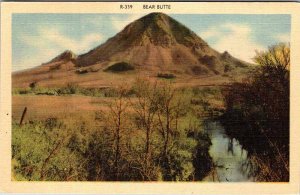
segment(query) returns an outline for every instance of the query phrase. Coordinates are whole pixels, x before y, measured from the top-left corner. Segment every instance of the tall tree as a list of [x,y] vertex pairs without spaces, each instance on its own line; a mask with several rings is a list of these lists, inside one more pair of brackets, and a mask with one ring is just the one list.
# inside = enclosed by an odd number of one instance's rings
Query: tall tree
[[157,93],[157,83],[151,83],[149,80],[143,79],[138,78],[135,83],[134,86],[137,98],[136,102],[131,102],[136,114],[138,126],[139,126],[144,130],[146,135],[145,150],[145,159],[146,165],[150,165],[151,151],[151,143],[152,137],[151,137],[154,129],[156,125],[156,120],[155,116],[158,110],[159,98],[158,100]]
[[115,181],[120,179],[120,162],[122,155],[124,147],[124,141],[127,141],[126,140],[122,138],[125,137],[127,133],[130,129],[130,123],[128,119],[128,112],[129,102],[126,97],[129,90],[123,87],[119,87],[117,90],[117,94],[116,96],[109,105],[109,110],[106,114],[105,118],[106,128],[113,131],[113,142],[114,160],[113,165]]
[[178,127],[178,119],[183,116],[186,112],[187,106],[184,104],[187,103],[183,101],[181,93],[178,89],[175,89],[173,85],[165,82],[160,85],[159,90],[157,94],[159,99],[159,106],[157,114],[158,120],[158,129],[163,139],[162,160],[165,171],[165,180],[172,180],[171,169],[170,155],[169,152],[174,145],[176,139],[180,134]]

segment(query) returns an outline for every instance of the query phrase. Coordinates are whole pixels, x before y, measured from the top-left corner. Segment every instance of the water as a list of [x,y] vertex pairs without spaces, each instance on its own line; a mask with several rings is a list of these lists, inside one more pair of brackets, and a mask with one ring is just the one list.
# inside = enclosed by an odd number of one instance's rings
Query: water
[[247,165],[247,151],[242,148],[242,147],[236,139],[232,139],[227,136],[223,127],[219,122],[214,121],[206,122],[205,131],[209,134],[211,138],[212,144],[209,151],[210,155],[212,158],[214,163],[214,167],[208,176],[203,179],[205,181],[235,182],[239,181],[240,182],[251,181],[254,179],[249,176],[249,168]]

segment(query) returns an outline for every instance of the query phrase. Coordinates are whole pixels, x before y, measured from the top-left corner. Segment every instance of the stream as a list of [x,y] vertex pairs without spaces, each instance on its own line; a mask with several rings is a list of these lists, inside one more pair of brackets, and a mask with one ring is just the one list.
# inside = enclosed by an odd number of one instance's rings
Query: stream
[[212,170],[209,175],[204,178],[203,181],[226,182],[238,182],[253,181],[253,178],[249,177],[249,167],[247,167],[247,151],[242,148],[242,147],[236,139],[229,138],[226,134],[224,127],[217,121],[209,121],[205,123],[205,131],[210,135],[212,144],[210,148],[209,153],[213,160],[214,166]]

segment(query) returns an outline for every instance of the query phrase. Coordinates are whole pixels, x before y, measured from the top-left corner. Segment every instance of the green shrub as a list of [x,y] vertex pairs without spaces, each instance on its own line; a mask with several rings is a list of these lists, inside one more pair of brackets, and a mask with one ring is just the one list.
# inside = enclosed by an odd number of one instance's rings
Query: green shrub
[[31,93],[31,91],[27,89],[20,89],[18,92],[18,93],[24,95],[22,94],[27,94]]
[[47,88],[37,87],[37,88],[30,90],[36,95],[58,95],[57,91],[55,89],[51,88]]
[[12,168],[13,174],[15,179],[39,181],[42,180],[55,181],[82,180],[87,180],[86,162],[84,154],[86,153],[88,141],[90,134],[87,132],[88,128],[83,121],[77,121],[73,124],[54,118],[50,118],[40,121],[32,121],[21,126],[16,123],[12,123],[12,159],[14,163]]
[[75,94],[79,92],[79,86],[76,84],[72,83],[68,83],[66,87],[61,88],[57,90],[57,92],[59,95],[66,94]]

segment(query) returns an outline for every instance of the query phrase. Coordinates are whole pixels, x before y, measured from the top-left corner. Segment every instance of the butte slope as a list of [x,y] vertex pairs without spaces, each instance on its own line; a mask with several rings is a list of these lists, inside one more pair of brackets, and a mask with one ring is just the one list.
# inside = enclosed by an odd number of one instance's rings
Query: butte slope
[[[159,73],[166,72],[176,75],[176,82],[187,82],[192,81],[201,84],[213,84],[218,81],[218,84],[228,81],[228,76],[236,75],[243,72],[247,72],[249,65],[242,61],[231,56],[228,52],[220,53],[213,49],[202,39],[192,31],[182,24],[165,14],[161,13],[151,13],[129,24],[120,32],[99,46],[84,54],[77,56],[70,51],[66,51],[47,63],[32,69],[13,74],[13,87],[23,87],[27,86],[32,82],[36,82],[43,86],[60,86],[72,82],[83,86],[94,87],[104,86],[117,84],[126,80],[131,81],[138,74],[154,77]],[[117,74],[105,72],[108,67],[119,62],[126,62],[133,66],[135,70],[125,74]],[[220,79],[213,79],[217,77]]]

